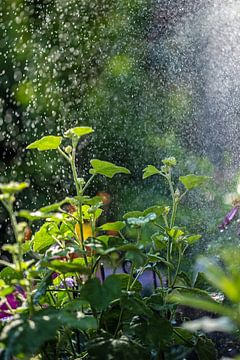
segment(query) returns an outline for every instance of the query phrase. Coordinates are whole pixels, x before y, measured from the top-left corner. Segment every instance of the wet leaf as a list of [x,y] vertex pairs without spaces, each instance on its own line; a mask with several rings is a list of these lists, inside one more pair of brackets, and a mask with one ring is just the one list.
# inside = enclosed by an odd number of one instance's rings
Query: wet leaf
[[143,171],[143,179],[145,179],[151,176],[156,174],[160,174],[160,172],[156,167],[152,165],[148,165]]
[[81,136],[89,134],[95,131],[90,127],[74,127],[76,128],[72,128],[68,130],[64,133],[64,137],[66,137],[70,138],[75,135],[80,138]]
[[40,151],[51,150],[56,149],[60,146],[62,139],[62,137],[58,136],[53,136],[49,135],[51,136],[45,136],[38,140],[32,143],[27,146],[27,149],[36,149]]
[[20,182],[22,183],[12,181],[10,182],[5,184],[1,183],[0,185],[0,189],[3,193],[4,194],[13,194],[19,192],[28,187],[29,187],[29,184],[26,182]]
[[115,221],[117,222],[107,223],[103,225],[98,228],[99,230],[108,231],[117,231],[117,232],[121,230],[126,226],[124,222],[119,221]]
[[127,168],[119,166],[116,165],[106,161],[103,161],[95,159],[90,161],[93,168],[88,171],[92,174],[98,174],[111,178],[115,175],[119,173],[130,174],[130,172]]
[[185,187],[186,189],[190,190],[194,188],[196,188],[200,186],[210,179],[210,177],[206,176],[198,176],[193,174],[189,174],[185,176],[180,176],[179,179]]

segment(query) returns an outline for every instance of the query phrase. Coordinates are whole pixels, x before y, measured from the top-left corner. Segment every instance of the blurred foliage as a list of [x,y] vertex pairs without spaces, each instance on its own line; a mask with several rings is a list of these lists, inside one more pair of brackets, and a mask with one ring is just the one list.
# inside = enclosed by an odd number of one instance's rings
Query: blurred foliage
[[[160,187],[152,178],[144,184],[141,180],[141,169],[149,163],[160,166],[160,159],[170,154],[181,160],[179,166],[182,172],[193,172],[198,168],[198,174],[206,174],[221,179],[221,174],[216,174],[214,167],[209,160],[189,152],[187,134],[191,129],[194,92],[189,84],[189,75],[182,72],[180,77],[169,76],[169,57],[180,51],[181,44],[164,43],[156,60],[154,47],[155,37],[164,38],[168,22],[177,21],[178,13],[175,18],[162,10],[151,0],[123,0],[119,2],[108,0],[67,0],[3,0],[0,4],[0,10],[3,20],[0,25],[0,80],[0,164],[1,168],[0,181],[29,179],[31,183],[29,195],[19,200],[18,206],[36,208],[49,203],[72,191],[69,179],[69,172],[62,160],[57,161],[50,155],[41,154],[37,156],[24,150],[28,144],[47,133],[61,133],[66,127],[73,127],[77,124],[88,124],[97,130],[87,149],[83,144],[78,164],[83,174],[92,156],[103,160],[107,159],[130,169],[132,175],[123,183],[116,180],[109,185],[103,180],[94,182],[90,190],[93,194],[102,190],[111,194],[113,204],[123,204],[111,206],[108,215],[110,219],[127,210],[143,209],[157,201],[161,202],[168,194],[165,185]],[[207,243],[210,235],[216,236],[216,219],[221,218],[222,197],[219,184],[214,187],[212,181],[203,198],[197,195],[188,198],[189,206],[180,213],[183,223],[187,211],[197,229],[207,233]],[[173,1],[171,6],[176,8],[177,2]],[[70,185],[63,188],[64,181]],[[188,129],[184,134],[180,129]]]

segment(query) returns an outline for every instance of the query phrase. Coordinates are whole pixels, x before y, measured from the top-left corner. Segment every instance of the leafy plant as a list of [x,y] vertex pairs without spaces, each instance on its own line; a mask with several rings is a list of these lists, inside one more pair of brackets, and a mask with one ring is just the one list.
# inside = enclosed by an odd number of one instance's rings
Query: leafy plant
[[[190,175],[179,177],[183,187],[182,191],[174,187],[172,173],[177,161],[173,158],[164,159],[160,170],[150,165],[143,171],[143,178],[158,174],[168,182],[172,201],[171,206],[163,204],[153,206],[143,211],[132,211],[124,215],[122,221],[102,224],[103,203],[100,197],[90,197],[86,195],[87,188],[96,176],[104,176],[110,178],[118,174],[130,174],[129,169],[96,159],[91,160],[88,180],[80,176],[76,164],[76,152],[80,139],[94,131],[90,127],[76,127],[65,132],[63,136],[46,136],[30,144],[27,148],[42,151],[55,150],[65,159],[71,168],[76,191],[75,195],[66,198],[59,202],[41,208],[34,212],[23,210],[17,213],[14,210],[15,194],[27,187],[27,183],[12,183],[0,185],[2,193],[0,199],[9,213],[16,243],[5,245],[4,249],[11,254],[12,261],[0,260],[5,267],[0,273],[0,290],[2,315],[7,321],[2,323],[2,332],[0,339],[4,359],[19,358],[29,359],[39,355],[43,359],[125,359],[137,356],[141,359],[177,359],[194,351],[202,359],[215,359],[215,351],[212,343],[202,335],[194,334],[175,325],[174,320],[176,305],[169,302],[169,296],[178,289],[195,291],[188,275],[182,271],[181,264],[186,250],[191,244],[200,239],[200,235],[189,234],[186,229],[175,225],[178,206],[189,190],[203,184],[209,178],[202,176]],[[148,271],[153,273],[155,290],[148,296],[144,296],[142,292],[141,275]],[[149,227],[151,233],[147,247],[143,247],[141,237],[145,227]],[[37,222],[38,230],[31,236],[32,222]],[[126,273],[119,273],[119,268],[122,264]],[[105,268],[112,273],[106,277]]]

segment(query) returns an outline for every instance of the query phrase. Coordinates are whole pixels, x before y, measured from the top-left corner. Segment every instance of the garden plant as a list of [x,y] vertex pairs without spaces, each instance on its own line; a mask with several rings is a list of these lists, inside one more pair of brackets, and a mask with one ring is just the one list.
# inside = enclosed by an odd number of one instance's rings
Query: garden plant
[[[46,360],[81,359],[105,360],[116,359],[154,359],[158,360],[175,359],[191,359],[208,360],[217,359],[214,344],[203,333],[183,328],[181,319],[177,319],[176,314],[180,296],[186,294],[203,296],[210,305],[215,303],[204,290],[196,289],[189,273],[183,271],[182,263],[188,248],[202,237],[198,234],[192,234],[175,222],[178,208],[187,193],[208,181],[209,177],[190,174],[180,177],[176,187],[173,180],[173,172],[177,161],[172,157],[164,159],[161,169],[149,164],[143,171],[143,179],[153,176],[157,176],[169,185],[170,200],[168,204],[157,204],[143,211],[131,211],[125,214],[120,221],[110,222],[103,222],[104,204],[100,196],[89,197],[86,190],[95,177],[102,176],[110,179],[114,176],[119,176],[119,182],[124,181],[121,177],[131,174],[127,168],[96,159],[90,161],[89,176],[83,177],[83,169],[76,168],[76,153],[81,139],[94,131],[89,127],[75,127],[65,132],[63,136],[48,135],[30,144],[26,149],[42,151],[54,151],[61,156],[72,171],[76,192],[59,202],[42,207],[38,211],[24,210],[16,212],[15,207],[16,196],[19,191],[25,191],[29,184],[12,182],[0,185],[1,192],[0,199],[10,217],[15,243],[4,245],[3,249],[10,255],[0,263],[3,267],[0,274],[1,357],[6,360],[19,359],[42,359]],[[154,286],[151,293],[144,292],[144,286],[141,282],[141,276],[148,271],[153,272]],[[142,234],[148,228],[148,241],[143,244]],[[124,263],[128,268],[123,274],[119,270]],[[215,311],[220,305],[215,305],[210,310]],[[239,301],[239,296],[230,299]]]

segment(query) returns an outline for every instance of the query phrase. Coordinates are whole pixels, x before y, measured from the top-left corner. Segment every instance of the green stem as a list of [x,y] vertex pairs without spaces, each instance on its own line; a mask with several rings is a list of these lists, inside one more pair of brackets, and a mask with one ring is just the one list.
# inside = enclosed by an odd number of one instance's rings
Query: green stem
[[95,174],[93,174],[89,179],[84,186],[82,190],[82,193],[84,193],[87,188],[88,187],[95,176]]
[[[81,245],[83,251],[85,251],[84,241],[83,226],[83,222],[82,205],[82,201],[81,197],[83,193],[81,186],[78,182],[78,179],[76,167],[76,146],[73,146],[71,161],[70,161],[75,185],[78,198],[79,202],[78,207],[78,211],[79,219],[78,221],[80,229]],[[88,268],[88,262],[86,254],[85,253],[83,255],[85,264]]]
[[176,270],[174,278],[171,286],[169,287],[173,288],[176,282],[178,275],[180,267],[182,256],[181,246],[180,248],[179,246],[178,251],[178,261]]

